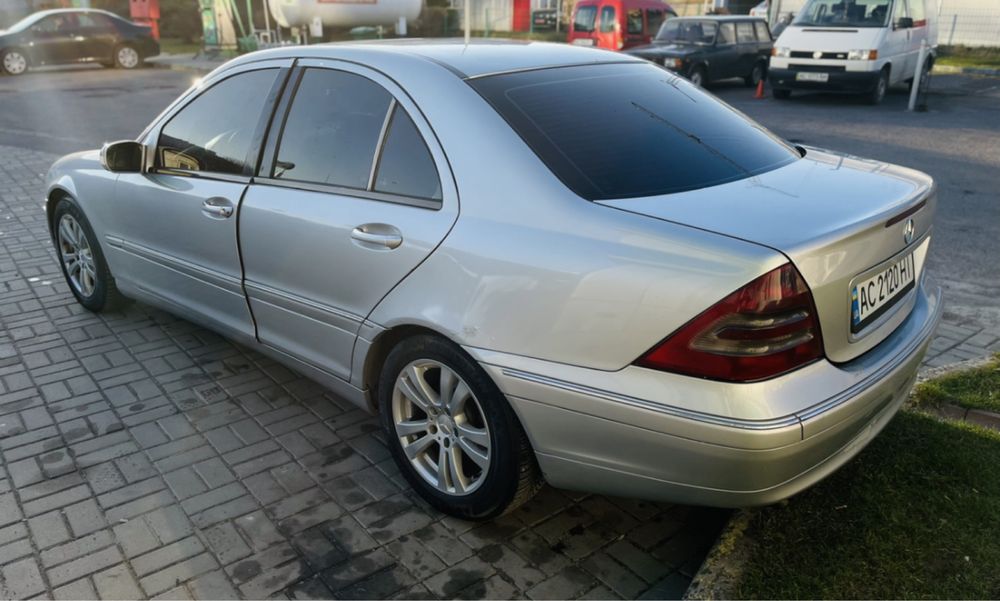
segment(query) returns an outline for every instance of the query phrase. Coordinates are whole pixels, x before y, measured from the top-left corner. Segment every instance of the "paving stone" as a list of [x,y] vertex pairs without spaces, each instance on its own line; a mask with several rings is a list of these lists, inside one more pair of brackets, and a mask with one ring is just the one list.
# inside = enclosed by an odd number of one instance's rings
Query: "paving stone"
[[572,598],[580,595],[594,586],[595,582],[594,578],[577,567],[569,567],[525,592],[526,596],[532,599],[557,599]]
[[8,599],[24,599],[44,592],[45,585],[37,564],[34,558],[29,557],[0,566],[0,597]]
[[495,573],[495,568],[477,557],[473,556],[455,565],[424,581],[424,583],[432,593],[440,598],[450,598],[454,597],[463,590],[474,584],[490,577]]
[[215,570],[219,567],[213,556],[207,553],[199,555],[172,565],[160,571],[141,578],[139,583],[148,595],[155,595],[165,591],[178,584],[201,574]]
[[133,576],[125,564],[120,564],[109,569],[94,574],[92,578],[95,587],[102,600],[126,600],[143,598],[143,594]]
[[337,592],[395,563],[392,557],[381,549],[377,549],[355,557],[336,566],[326,569],[321,573],[321,577],[330,589]]
[[188,582],[187,587],[194,599],[209,600],[217,600],[240,599],[239,594],[232,585],[224,572],[220,571],[214,571],[199,576]]
[[690,578],[684,576],[678,572],[674,572],[656,583],[638,598],[651,600],[658,599],[681,599],[690,584]]
[[232,522],[223,522],[203,531],[203,535],[212,552],[222,564],[226,565],[251,554],[252,550],[240,535]]
[[61,564],[47,571],[49,582],[55,587],[121,562],[123,558],[117,548],[112,546],[103,549],[69,562]]
[[78,580],[57,588],[53,591],[55,599],[62,601],[71,601],[94,600],[100,599],[91,581],[87,578],[83,578]]
[[38,548],[43,549],[68,540],[71,535],[60,511],[56,510],[51,512],[34,517],[28,520],[28,525],[31,531],[31,536]]

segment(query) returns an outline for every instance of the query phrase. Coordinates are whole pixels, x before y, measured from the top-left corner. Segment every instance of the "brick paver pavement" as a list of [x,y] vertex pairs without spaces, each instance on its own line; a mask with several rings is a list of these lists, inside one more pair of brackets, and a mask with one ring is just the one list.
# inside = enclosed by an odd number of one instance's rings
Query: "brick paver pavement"
[[683,593],[728,512],[567,493],[547,488],[521,510],[483,526],[444,517],[418,499],[395,469],[374,419],[304,377],[201,328],[139,303],[123,313],[95,316],[74,303],[55,262],[42,213],[42,177],[55,156],[0,145],[0,598],[305,598],[468,597],[595,598],[676,597]]
[[[124,313],[96,316],[73,301],[54,260],[41,209],[42,177],[55,156],[0,145],[0,597],[118,598],[306,598],[469,597],[594,598],[677,597],[683,592],[728,513],[715,510],[653,504],[545,489],[525,507],[495,522],[479,525],[443,517],[421,502],[406,485],[390,459],[374,419],[296,373],[201,328],[138,303]],[[926,362],[932,366],[1000,350],[1000,332],[984,328],[974,317],[948,313]]]

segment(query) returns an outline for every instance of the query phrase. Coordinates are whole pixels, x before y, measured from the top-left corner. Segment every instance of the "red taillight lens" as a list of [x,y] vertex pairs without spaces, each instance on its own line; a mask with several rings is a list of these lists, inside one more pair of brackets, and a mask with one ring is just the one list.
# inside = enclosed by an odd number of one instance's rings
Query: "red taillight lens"
[[699,377],[736,382],[747,382],[767,379],[803,366],[823,356],[820,329],[811,293],[800,274],[790,262],[759,277],[728,296],[695,318],[637,360],[635,365]]

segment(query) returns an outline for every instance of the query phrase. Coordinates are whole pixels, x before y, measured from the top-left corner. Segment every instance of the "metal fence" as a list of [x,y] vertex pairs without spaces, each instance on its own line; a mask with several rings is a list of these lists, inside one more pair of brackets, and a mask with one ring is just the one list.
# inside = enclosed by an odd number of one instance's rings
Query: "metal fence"
[[941,0],[938,22],[938,45],[960,45],[980,47],[1000,47],[1000,0]]

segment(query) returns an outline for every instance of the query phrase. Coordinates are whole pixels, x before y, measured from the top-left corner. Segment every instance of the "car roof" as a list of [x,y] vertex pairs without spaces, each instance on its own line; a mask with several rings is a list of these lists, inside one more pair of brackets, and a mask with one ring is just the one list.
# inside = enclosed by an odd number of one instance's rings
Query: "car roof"
[[641,59],[605,50],[562,44],[513,40],[481,39],[465,44],[463,39],[401,39],[335,43],[286,47],[253,53],[234,60],[233,65],[269,58],[301,58],[306,57],[359,60],[363,62],[367,56],[380,62],[393,57],[401,61],[412,60],[432,61],[462,78],[471,78],[500,73],[566,66],[623,62],[643,62]]
[[121,19],[123,18],[118,15],[106,10],[90,8],[60,8],[56,9],[49,9],[36,12],[31,15],[39,18],[43,18],[52,15],[70,13],[96,13]]

